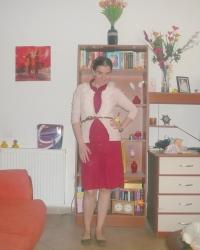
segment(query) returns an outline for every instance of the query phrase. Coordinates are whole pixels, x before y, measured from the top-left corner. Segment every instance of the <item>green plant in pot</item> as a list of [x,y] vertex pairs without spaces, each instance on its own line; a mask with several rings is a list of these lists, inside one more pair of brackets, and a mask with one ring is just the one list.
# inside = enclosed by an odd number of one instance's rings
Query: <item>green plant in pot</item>
[[114,26],[116,22],[121,16],[123,12],[123,11],[127,4],[122,0],[101,0],[99,1],[99,5],[102,9],[102,11],[101,13],[105,15],[110,23],[111,27],[109,31],[108,30],[108,35],[107,40],[108,38],[108,44],[118,44],[118,33]]

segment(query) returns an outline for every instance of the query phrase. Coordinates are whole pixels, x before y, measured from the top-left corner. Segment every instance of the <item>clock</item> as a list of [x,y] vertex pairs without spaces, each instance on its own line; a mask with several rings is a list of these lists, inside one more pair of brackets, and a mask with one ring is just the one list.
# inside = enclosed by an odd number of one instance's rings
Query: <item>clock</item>
[[131,213],[132,215],[134,211],[134,207],[132,203],[125,203],[123,207],[125,213],[130,214]]
[[123,205],[122,201],[115,201],[114,203],[113,201],[112,211],[115,213],[119,213],[123,211]]
[[134,201],[118,200],[112,200],[112,213],[128,214],[132,214],[133,216],[134,212]]

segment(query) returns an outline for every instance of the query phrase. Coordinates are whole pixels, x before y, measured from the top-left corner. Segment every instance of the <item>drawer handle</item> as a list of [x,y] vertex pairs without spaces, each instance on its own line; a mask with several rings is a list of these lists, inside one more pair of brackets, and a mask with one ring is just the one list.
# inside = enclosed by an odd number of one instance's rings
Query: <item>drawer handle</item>
[[191,203],[186,203],[185,206],[191,206],[193,204]]
[[186,226],[192,224],[192,222],[178,222],[178,224],[182,226]]
[[186,206],[192,206],[192,203],[186,203],[184,204],[180,203],[177,205],[183,206],[181,205]]
[[193,186],[193,184],[183,184],[179,183],[178,185],[180,186],[184,186],[188,187],[189,186]]
[[180,164],[179,167],[184,168],[190,168],[195,166],[193,165],[191,165],[187,164],[189,165],[184,165]]
[[191,224],[193,222],[178,222],[179,225],[185,226]]

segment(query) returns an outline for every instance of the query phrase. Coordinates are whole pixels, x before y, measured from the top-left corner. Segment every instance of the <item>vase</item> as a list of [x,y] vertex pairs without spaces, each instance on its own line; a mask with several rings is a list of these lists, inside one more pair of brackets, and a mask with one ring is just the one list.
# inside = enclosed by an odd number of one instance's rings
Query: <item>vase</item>
[[169,76],[169,70],[165,68],[165,69],[162,70],[162,77],[161,88],[161,92],[169,92],[169,86],[170,88],[169,84],[170,86],[169,79],[170,79]]
[[111,29],[108,30],[107,35],[107,41],[109,45],[114,45],[118,44],[118,33],[116,29],[115,30],[114,25],[111,25]]
[[132,173],[136,173],[137,171],[138,166],[136,161],[133,161],[131,164],[131,171]]

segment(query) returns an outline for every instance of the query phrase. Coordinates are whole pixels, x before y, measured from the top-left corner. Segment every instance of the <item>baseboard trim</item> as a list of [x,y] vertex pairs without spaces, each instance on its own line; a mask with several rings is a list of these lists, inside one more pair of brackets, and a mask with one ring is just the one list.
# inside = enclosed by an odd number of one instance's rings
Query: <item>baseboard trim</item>
[[73,212],[74,211],[70,208],[72,207],[47,207],[47,214],[72,214]]

